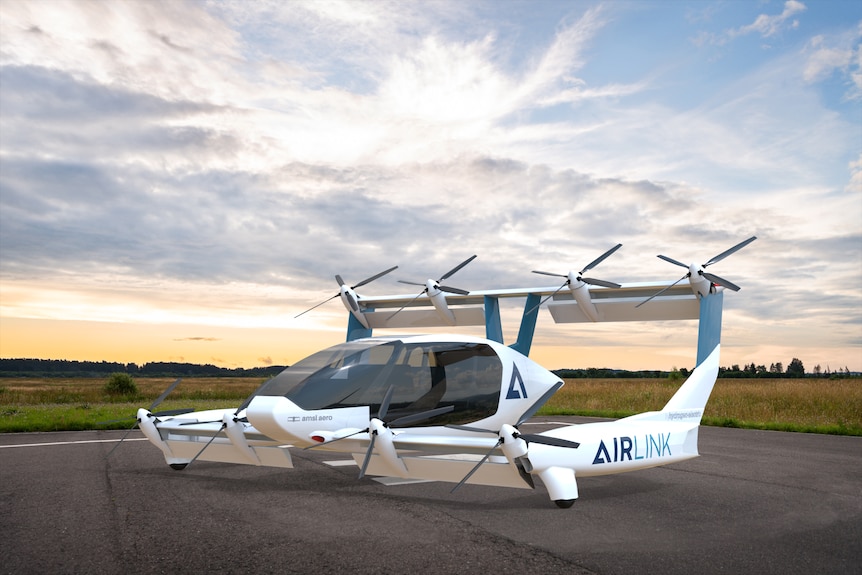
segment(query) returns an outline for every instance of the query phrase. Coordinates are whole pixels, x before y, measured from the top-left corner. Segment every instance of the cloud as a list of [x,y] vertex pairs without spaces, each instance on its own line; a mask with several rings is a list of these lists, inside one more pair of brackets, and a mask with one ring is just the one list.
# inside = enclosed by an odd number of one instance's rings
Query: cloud
[[843,79],[847,87],[844,98],[852,102],[862,100],[862,37],[862,21],[859,26],[854,32],[831,36],[817,35],[810,39],[802,53],[807,56],[803,73],[804,80],[808,83],[815,83],[822,82],[837,74]]
[[227,101],[233,91],[226,79],[235,76],[231,71],[242,60],[238,34],[197,4],[184,2],[167,4],[81,2],[57,0],[53,3],[50,17],[37,3],[21,2],[5,3],[2,29],[5,60],[22,65],[42,65],[48,56],[52,68],[65,70],[75,75],[84,74],[100,82],[168,99],[186,99],[203,95],[210,101]]
[[[759,14],[751,24],[743,25],[735,28],[727,29],[720,33],[701,31],[694,40],[695,44],[699,46],[706,44],[722,46],[738,38],[752,34],[756,34],[763,38],[769,38],[778,34],[787,28],[797,29],[799,25],[798,20],[789,18],[806,10],[805,4],[796,0],[788,0],[784,3],[782,13],[775,15]],[[704,11],[704,17],[689,17],[692,22],[711,19],[712,15],[711,11]]]
[[850,162],[849,166],[851,171],[851,177],[849,182],[845,189],[846,191],[859,193],[862,192],[862,154],[860,154],[859,158],[855,161]]
[[751,33],[757,33],[766,38],[775,35],[788,25],[792,28],[798,28],[798,21],[792,20],[788,23],[790,17],[806,10],[806,6],[801,2],[794,0],[787,0],[784,4],[784,8],[781,14],[777,15],[760,14],[752,24],[743,26],[734,30],[728,31],[728,35],[732,37],[745,35]]
[[[855,259],[850,248],[858,239],[858,196],[861,159],[856,122],[841,109],[829,109],[814,88],[858,76],[858,29],[843,36],[823,33],[807,41],[802,64],[795,48],[719,73],[695,54],[689,69],[674,60],[631,76],[617,75],[615,65],[596,70],[596,47],[625,55],[625,10],[599,7],[533,22],[532,41],[525,43],[519,3],[506,4],[503,21],[489,5],[440,2],[390,5],[377,2],[317,3],[118,3],[56,2],[49,13],[28,2],[0,3],[0,123],[0,246],[5,316],[152,321],[282,327],[296,314],[335,292],[334,273],[353,283],[397,263],[400,270],[366,288],[375,294],[402,290],[395,281],[437,277],[475,252],[480,257],[458,273],[456,285],[472,289],[536,284],[532,268],[562,273],[580,268],[619,241],[625,245],[595,275],[610,280],[677,279],[677,270],[655,257],[659,252],[684,261],[703,261],[755,233],[762,239],[715,271],[746,289],[734,312],[763,323],[810,318],[858,330]],[[781,13],[725,30],[724,39],[747,35],[775,38],[806,7],[787,1]],[[343,313],[338,306],[315,316],[324,328],[343,331]],[[814,313],[805,306],[815,282],[829,286]],[[696,86],[698,95],[682,104],[675,96]],[[597,336],[611,345],[615,340],[616,327]],[[553,336],[577,341],[577,333]]]

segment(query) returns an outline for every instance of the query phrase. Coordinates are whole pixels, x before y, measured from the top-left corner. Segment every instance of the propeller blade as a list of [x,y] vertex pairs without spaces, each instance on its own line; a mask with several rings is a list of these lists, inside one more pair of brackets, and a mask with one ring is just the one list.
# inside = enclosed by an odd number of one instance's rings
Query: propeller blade
[[237,409],[234,415],[236,415],[243,410],[247,408],[250,403],[276,376],[273,376],[260,385],[251,395],[249,395]]
[[471,432],[486,433],[497,435],[498,433],[497,431],[480,428],[477,428],[463,425],[453,424],[448,424],[444,427],[455,429]]
[[527,472],[523,464],[519,460],[516,464],[517,469],[520,476],[531,489],[535,489],[535,483],[531,474]]
[[225,426],[224,422],[220,428],[204,446],[189,462],[186,466],[186,470],[189,465],[193,464],[207,448],[215,439],[221,431],[225,429],[226,425]]
[[[234,421],[242,421],[247,422],[248,418],[237,418],[237,415],[244,409],[245,409],[258,392],[262,389],[274,378],[270,378],[249,396],[234,412]],[[206,444],[194,457],[186,466],[186,468],[193,463],[214,440],[217,436],[220,433],[227,428],[227,424],[223,421],[221,426],[215,434]]]
[[534,270],[530,273],[532,273],[551,276],[558,277],[568,278],[568,276],[567,275],[555,273],[536,270]]
[[668,262],[681,267],[685,268],[689,268],[689,266],[669,257],[662,255],[658,255],[657,257]]
[[412,423],[414,423],[425,420],[454,411],[454,405],[447,406],[438,408],[400,417],[387,424],[391,427],[402,427]]
[[[585,278],[581,275],[596,266],[622,247],[622,244],[618,244],[591,262],[578,273],[578,280],[587,284],[617,289],[622,286],[614,282],[592,278]],[[566,283],[554,292],[553,296],[564,287],[571,284],[570,275],[559,274],[537,270],[533,270],[532,273],[558,277],[563,277],[567,279]],[[545,302],[549,298],[545,298],[539,305]]]
[[595,285],[610,288],[621,288],[621,285],[613,282],[602,280],[592,278],[580,277],[580,281],[590,285]]
[[438,289],[445,292],[452,293],[460,295],[469,295],[470,292],[462,289],[448,286],[440,285],[438,283]]
[[681,281],[689,277],[690,274],[686,274],[672,284],[664,288],[639,304],[635,306],[637,308],[643,305],[673,287]]
[[156,417],[167,416],[175,416],[193,412],[196,410],[193,408],[179,408],[181,409],[165,410],[153,413],[151,414]]
[[536,443],[567,448],[579,448],[580,443],[563,439],[541,435],[535,434],[519,434],[518,437],[530,443]]
[[110,457],[110,456],[117,448],[128,436],[131,432],[133,430],[138,426],[138,422],[136,418],[136,420],[132,427],[128,429],[119,442],[116,443],[114,447],[110,450],[106,456],[106,459]]
[[706,272],[702,272],[702,276],[710,281],[715,284],[723,286],[734,291],[739,291],[741,288],[733,283],[714,274]]
[[339,297],[340,293],[337,293],[331,297],[321,302],[306,310],[295,316],[294,315],[294,319],[295,319],[319,307],[337,297]]
[[400,283],[411,285],[421,286],[425,286],[427,284],[417,282],[402,280],[396,280]]
[[[252,394],[248,396],[238,408],[234,412],[234,418],[238,421],[249,422],[247,417],[237,419],[236,417],[242,410],[246,409],[255,396],[268,384],[275,378],[272,377],[259,386]],[[181,426],[215,423],[217,423],[224,421],[220,419],[218,420],[197,421],[180,423]],[[193,409],[186,412],[194,411]]]
[[[195,425],[218,423],[223,422],[223,420],[207,420],[203,421],[181,422],[183,423],[178,424],[182,426]],[[234,421],[243,422],[248,423],[248,417],[239,418],[234,417]]]
[[[355,289],[371,282],[395,270],[398,266],[393,267],[363,280],[350,288],[351,289]],[[341,292],[338,293],[293,317],[295,319],[340,296]],[[339,287],[345,286],[347,284],[339,274],[334,275]]]
[[[152,412],[177,386],[181,382],[182,378],[177,378],[163,393],[158,396],[150,406],[148,411]],[[109,452],[105,458],[109,457],[138,425],[141,422],[134,416],[135,422],[132,427],[128,429],[121,439]],[[177,409],[164,411],[152,414],[154,417],[172,415],[177,415],[194,411],[192,407],[191,409]],[[125,420],[130,418],[100,422],[99,425],[112,423]]]
[[758,238],[756,236],[752,236],[729,249],[714,257],[707,262],[701,267],[706,267],[713,264],[718,262],[746,246]]
[[376,433],[372,433],[371,438],[368,449],[361,468],[358,478],[361,479],[363,478],[367,469],[371,456],[373,452],[374,445],[377,435]]
[[105,425],[122,422],[128,421],[136,419],[135,415],[122,418],[109,420],[97,422],[96,424],[99,425]]
[[377,414],[377,419],[384,420],[386,414],[388,410],[392,397],[394,393],[394,385],[390,385],[387,390],[384,396]]
[[151,404],[148,410],[152,412],[165,398],[173,391],[182,380],[182,378],[177,378],[155,401]]
[[[427,288],[418,294],[406,304],[400,308],[395,312],[388,317],[387,321],[393,318],[399,313],[409,306],[419,298],[425,294],[427,290]],[[425,284],[420,284],[423,285]]]
[[[354,285],[351,289],[355,289],[358,288],[384,276],[398,268],[398,266],[394,266],[386,270],[368,278]],[[341,283],[338,285],[342,285]]]
[[449,493],[453,493],[469,480],[469,479],[487,460],[493,453],[498,447],[504,443],[504,438],[499,438],[497,442],[491,450],[486,453],[486,454],[471,470]]
[[552,293],[543,299],[535,306],[528,311],[525,316],[530,314],[538,308],[547,301],[552,298],[565,287],[570,283],[567,281],[558,288]]
[[438,281],[444,280],[452,276],[458,271],[468,264],[477,257],[477,255],[473,255],[451,270],[442,276]]
[[613,247],[597,258],[580,271],[578,275],[582,274],[596,266],[607,258],[620,248],[623,247],[621,243]]

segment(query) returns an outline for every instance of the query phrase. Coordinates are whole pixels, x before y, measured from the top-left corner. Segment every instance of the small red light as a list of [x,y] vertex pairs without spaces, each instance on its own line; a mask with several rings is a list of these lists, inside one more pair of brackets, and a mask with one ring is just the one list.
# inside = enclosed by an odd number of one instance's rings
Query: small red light
[[325,438],[321,436],[317,435],[314,435],[310,438],[314,441],[321,443],[325,442]]

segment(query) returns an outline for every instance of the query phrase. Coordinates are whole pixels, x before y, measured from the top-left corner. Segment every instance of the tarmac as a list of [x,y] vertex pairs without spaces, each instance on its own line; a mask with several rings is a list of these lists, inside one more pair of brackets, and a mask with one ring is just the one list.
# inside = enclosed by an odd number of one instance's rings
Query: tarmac
[[[170,470],[159,451],[136,431],[106,459],[124,431],[0,434],[0,574],[115,574],[204,572],[232,573],[413,574],[634,574],[751,573],[764,574],[859,573],[862,569],[862,438],[704,427],[700,430],[700,458],[660,468],[612,476],[579,479],[580,498],[571,509],[557,509],[538,480],[536,491],[467,485],[450,495],[452,484],[431,482],[385,485],[369,477],[357,481],[358,467],[331,453],[292,450],[296,469],[278,469],[197,461],[185,471]],[[586,418],[535,418],[521,428],[533,432]]]

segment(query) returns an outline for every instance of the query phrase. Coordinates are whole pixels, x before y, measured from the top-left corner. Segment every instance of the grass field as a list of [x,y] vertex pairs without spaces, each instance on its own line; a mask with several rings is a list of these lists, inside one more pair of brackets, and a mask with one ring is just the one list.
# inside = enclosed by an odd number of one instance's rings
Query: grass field
[[[174,380],[173,378],[139,378],[135,380],[139,391],[137,396],[111,396],[102,390],[108,378],[0,378],[0,432],[52,431],[124,428],[133,425],[137,408],[149,406]],[[256,390],[266,378],[186,378],[157,409],[194,408],[198,410],[237,407],[245,398]],[[128,421],[102,425],[99,422],[129,417]]]
[[[850,435],[862,435],[862,378],[836,379],[718,379],[704,413],[703,424],[708,425]],[[645,411],[660,410],[682,383],[666,379],[567,379],[565,384],[538,413],[545,415],[592,415],[600,417],[622,417]]]
[[[854,435],[862,435],[862,378],[843,379],[719,379],[706,409],[703,424],[736,427]],[[80,430],[130,427],[137,408],[149,406],[172,382],[173,378],[138,378],[136,382],[140,393],[135,397],[114,397],[103,393],[106,378],[72,378],[66,379],[0,378],[0,432]],[[666,379],[568,379],[565,386],[539,411],[539,415],[585,415],[601,417],[621,417],[644,411],[659,410],[682,383]],[[263,378],[186,378],[157,409],[187,408],[203,409],[236,407],[263,382]],[[129,420],[108,425],[97,425],[100,421],[129,417]]]

